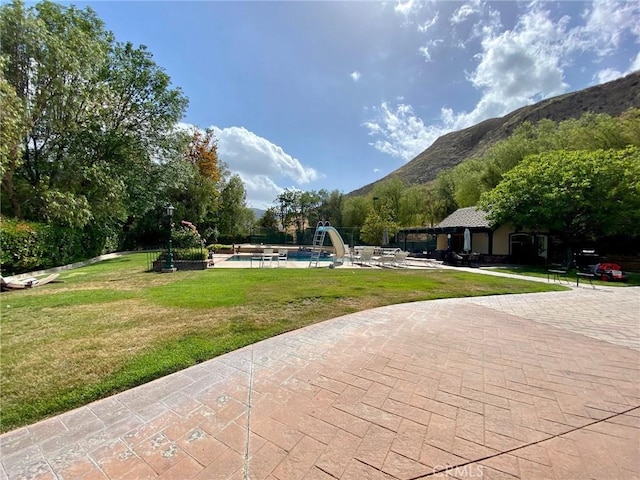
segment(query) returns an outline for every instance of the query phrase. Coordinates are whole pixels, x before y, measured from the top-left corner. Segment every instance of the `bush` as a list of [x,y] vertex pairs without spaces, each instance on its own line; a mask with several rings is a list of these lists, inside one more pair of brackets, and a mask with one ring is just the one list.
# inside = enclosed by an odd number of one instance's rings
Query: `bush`
[[173,250],[174,260],[187,260],[192,261],[203,260],[207,260],[208,256],[208,252],[206,249],[198,248],[181,248]]
[[209,245],[206,247],[208,251],[214,250],[212,251],[225,250],[230,250],[233,248],[233,244],[223,244],[217,243],[215,244]]
[[185,226],[180,226],[172,230],[171,236],[173,245],[177,248],[182,248],[201,247],[202,243],[201,238],[197,232]]
[[98,229],[87,228],[83,229],[9,219],[2,219],[0,226],[0,269],[3,275],[11,275],[68,264],[104,253],[107,236]]
[[37,268],[44,262],[45,252],[43,249],[44,243],[40,240],[45,234],[44,225],[7,220],[3,220],[0,227],[0,265],[3,275],[10,275],[16,273],[26,272]]

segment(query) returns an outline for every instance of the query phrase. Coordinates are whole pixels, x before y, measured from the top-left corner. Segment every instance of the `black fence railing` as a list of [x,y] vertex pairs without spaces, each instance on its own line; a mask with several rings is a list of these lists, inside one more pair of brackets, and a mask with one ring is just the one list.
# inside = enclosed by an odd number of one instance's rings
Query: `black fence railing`
[[[179,270],[185,269],[206,268],[209,255],[207,249],[203,246],[198,247],[178,248],[172,248],[173,262],[174,266]],[[146,255],[147,271],[161,271],[167,262],[167,245],[157,246],[150,246],[145,248]]]
[[[312,245],[315,230],[315,226],[296,232],[295,236],[291,233],[286,233],[282,232],[257,228],[252,229],[251,235],[247,239],[251,244],[294,245]],[[360,229],[356,227],[345,227],[335,226],[342,237],[344,242],[350,245],[353,245],[362,243],[360,239]],[[327,237],[327,245],[329,241]]]
[[150,246],[144,248],[146,253],[146,257],[147,271],[154,271],[154,263],[160,259],[164,259],[164,255],[162,254],[166,251],[166,247],[158,246]]

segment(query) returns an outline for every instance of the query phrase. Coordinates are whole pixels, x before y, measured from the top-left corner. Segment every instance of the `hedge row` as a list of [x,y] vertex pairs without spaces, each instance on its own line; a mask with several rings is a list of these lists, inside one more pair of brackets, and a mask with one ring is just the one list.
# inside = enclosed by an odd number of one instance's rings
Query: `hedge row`
[[53,225],[15,220],[2,219],[0,226],[0,268],[2,275],[6,276],[59,266],[89,258],[103,253],[105,242],[104,237],[97,232],[85,229],[78,229]]

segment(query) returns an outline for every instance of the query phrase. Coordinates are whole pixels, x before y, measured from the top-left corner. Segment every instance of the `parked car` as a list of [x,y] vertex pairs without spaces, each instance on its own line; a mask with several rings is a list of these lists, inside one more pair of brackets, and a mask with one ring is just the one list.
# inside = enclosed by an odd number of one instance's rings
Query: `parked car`
[[613,263],[606,262],[604,263],[600,263],[593,265],[592,272],[595,276],[597,278],[603,281],[619,281],[626,282],[627,278],[620,265]]

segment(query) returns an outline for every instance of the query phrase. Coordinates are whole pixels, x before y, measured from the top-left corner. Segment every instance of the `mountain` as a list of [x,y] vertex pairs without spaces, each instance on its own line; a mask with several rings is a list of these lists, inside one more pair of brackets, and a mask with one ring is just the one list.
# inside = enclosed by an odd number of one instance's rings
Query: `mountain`
[[593,87],[544,100],[532,105],[523,107],[512,112],[503,117],[490,119],[468,128],[441,136],[428,148],[403,166],[381,179],[351,192],[349,196],[364,195],[370,192],[375,184],[391,178],[399,178],[410,184],[424,184],[434,180],[440,171],[451,168],[470,158],[481,156],[486,149],[495,143],[508,137],[518,125],[525,121],[536,122],[543,119],[549,119],[558,122],[571,118],[578,118],[585,112],[605,113],[616,117],[630,108],[640,107],[640,70],[625,77]]
[[263,216],[266,211],[267,210],[256,208],[251,208],[255,216],[255,219],[258,220]]

